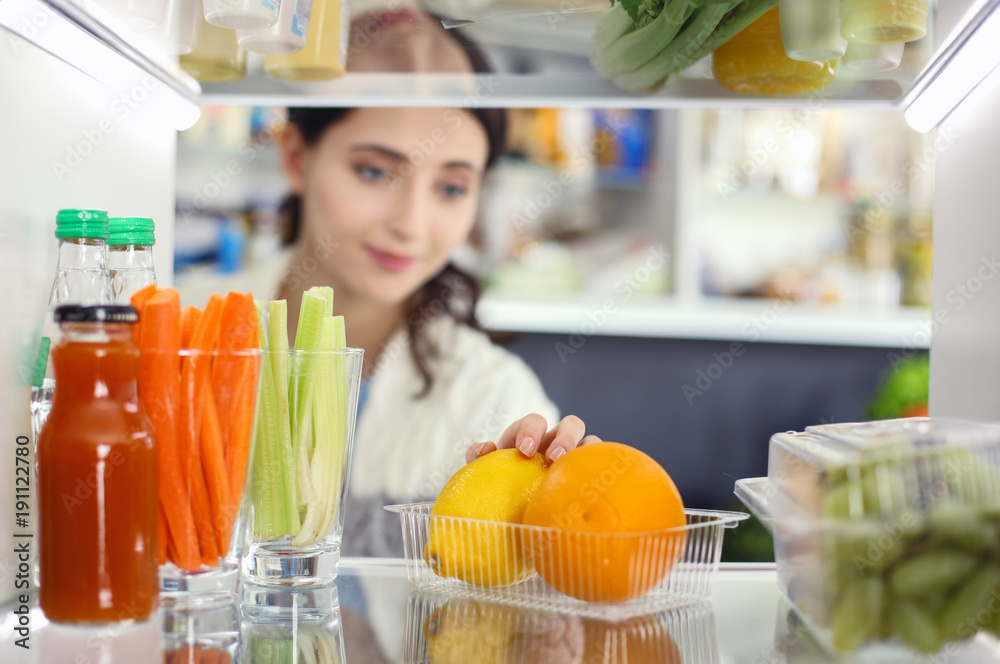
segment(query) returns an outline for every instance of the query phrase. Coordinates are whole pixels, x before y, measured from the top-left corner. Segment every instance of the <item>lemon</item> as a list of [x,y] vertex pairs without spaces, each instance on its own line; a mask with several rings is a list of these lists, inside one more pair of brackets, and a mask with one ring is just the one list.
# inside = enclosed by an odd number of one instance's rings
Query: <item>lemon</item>
[[519,618],[518,610],[513,607],[455,597],[429,615],[424,626],[424,634],[427,645],[430,664],[467,664],[472,661],[493,664],[505,664],[512,661]]
[[[425,562],[440,576],[457,578],[479,586],[506,586],[522,581],[531,575],[531,566],[523,552],[519,534],[507,524],[520,524],[527,506],[544,478],[547,466],[541,453],[527,459],[515,449],[504,449],[487,454],[464,466],[453,475],[441,491],[432,509],[428,540],[424,553]],[[460,517],[470,520],[439,519],[434,517]]]

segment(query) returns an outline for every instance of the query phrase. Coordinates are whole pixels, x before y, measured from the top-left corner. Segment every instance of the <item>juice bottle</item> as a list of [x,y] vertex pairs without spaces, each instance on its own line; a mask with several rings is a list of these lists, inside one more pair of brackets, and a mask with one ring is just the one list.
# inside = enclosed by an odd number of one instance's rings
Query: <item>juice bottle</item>
[[53,406],[38,441],[37,460],[39,508],[39,604],[50,621],[66,623],[101,623],[147,619],[157,606],[158,596],[156,453],[148,421],[140,408],[137,392],[138,349],[132,343],[132,324],[138,319],[134,307],[119,305],[62,305],[54,311],[61,335],[52,352],[57,384]]

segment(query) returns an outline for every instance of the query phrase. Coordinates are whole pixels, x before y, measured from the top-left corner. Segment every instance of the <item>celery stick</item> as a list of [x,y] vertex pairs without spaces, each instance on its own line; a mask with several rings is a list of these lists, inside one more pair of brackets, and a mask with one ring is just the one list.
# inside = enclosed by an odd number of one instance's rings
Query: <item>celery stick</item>
[[[321,536],[328,532],[332,526],[342,491],[346,465],[350,460],[347,454],[348,423],[348,356],[341,355],[334,358],[335,365],[334,384],[336,399],[334,411],[336,422],[334,430],[335,436],[333,449],[331,477],[332,485],[329,495],[331,500],[327,507],[323,525],[319,531]],[[333,346],[337,349],[347,349],[345,321],[344,316],[334,316],[333,321]]]
[[273,379],[277,395],[278,411],[276,416],[282,424],[280,437],[271,442],[276,446],[275,455],[279,463],[280,483],[275,483],[275,488],[281,490],[275,498],[283,513],[286,526],[285,535],[297,532],[300,526],[298,507],[296,472],[289,418],[290,410],[287,390],[283,388],[289,384],[289,365],[287,329],[287,302],[283,300],[269,302],[268,313],[269,335],[269,363],[273,373]]
[[[312,412],[315,448],[309,470],[316,494],[313,500],[307,506],[301,529],[292,541],[293,544],[303,546],[312,544],[320,540],[323,534],[320,530],[327,505],[330,501],[327,473],[331,464],[333,429],[336,423],[333,417],[335,394],[333,382],[334,367],[332,355],[325,355],[319,359]],[[321,349],[332,349],[334,339],[332,318],[324,318],[321,331]]]
[[595,67],[601,74],[610,79],[634,71],[649,62],[671,42],[699,4],[689,0],[679,0],[667,4],[656,18],[642,27],[635,29],[612,40],[598,42],[596,35],[592,43],[591,60]]
[[[275,382],[272,364],[269,360],[263,367],[260,379],[262,383],[254,452],[251,489],[254,514],[252,521],[253,536],[263,539],[283,536],[288,529],[280,496],[282,490],[280,464],[276,452],[277,442],[287,428],[287,410],[283,418],[280,411],[279,388]],[[265,350],[268,346],[265,331],[262,308],[258,302],[257,307],[261,345]]]
[[[303,468],[300,459],[310,457],[312,445],[311,419],[310,414],[316,380],[316,366],[318,359],[317,354],[306,353],[295,356],[288,388],[290,396],[292,417],[291,424],[293,451],[298,477],[300,506],[302,500],[308,496],[309,482],[307,468]],[[320,348],[320,337],[327,299],[320,293],[311,290],[303,293],[296,334],[296,350],[314,350]]]

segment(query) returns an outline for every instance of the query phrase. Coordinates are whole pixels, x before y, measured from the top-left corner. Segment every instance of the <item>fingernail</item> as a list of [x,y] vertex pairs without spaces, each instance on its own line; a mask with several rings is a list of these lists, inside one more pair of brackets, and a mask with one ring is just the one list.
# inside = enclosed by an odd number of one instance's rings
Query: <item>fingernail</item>
[[479,454],[482,449],[484,443],[477,443],[472,445],[471,452],[471,459],[474,460],[478,458]]
[[538,445],[534,439],[530,437],[525,437],[520,443],[518,449],[527,456],[532,456],[536,453]]
[[566,450],[562,446],[557,446],[550,449],[548,454],[550,459],[554,462],[555,461],[564,454]]

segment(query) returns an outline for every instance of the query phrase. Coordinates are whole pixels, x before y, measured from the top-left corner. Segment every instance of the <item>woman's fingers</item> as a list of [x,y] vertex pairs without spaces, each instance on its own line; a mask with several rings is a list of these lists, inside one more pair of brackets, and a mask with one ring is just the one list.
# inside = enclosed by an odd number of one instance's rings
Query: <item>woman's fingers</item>
[[511,424],[501,435],[496,444],[496,449],[515,448],[528,457],[533,456],[539,449],[542,439],[546,435],[547,423],[544,417],[536,413],[532,413]]
[[473,461],[480,456],[496,450],[497,448],[495,444],[491,442],[486,442],[484,443],[474,443],[467,448],[466,455],[466,463]]
[[566,452],[578,446],[585,437],[585,424],[578,416],[570,415],[562,419],[552,430],[544,435],[540,449],[553,462]]
[[585,424],[579,417],[572,415],[567,416],[551,429],[547,431],[547,422],[540,414],[532,413],[516,421],[507,427],[496,442],[474,443],[466,450],[466,463],[498,449],[516,448],[523,454],[529,457],[539,452],[544,453],[550,461],[554,461],[567,452],[580,445],[601,442],[600,438],[594,435],[586,435]]

